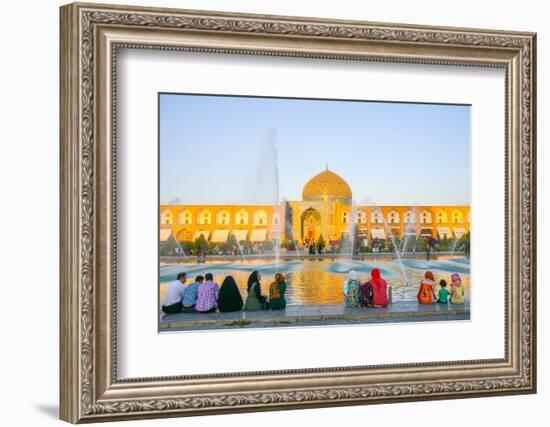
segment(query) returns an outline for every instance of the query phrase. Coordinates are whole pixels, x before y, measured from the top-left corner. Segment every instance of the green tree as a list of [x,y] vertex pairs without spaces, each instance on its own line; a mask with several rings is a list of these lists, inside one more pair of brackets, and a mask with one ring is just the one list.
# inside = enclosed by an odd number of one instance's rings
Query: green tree
[[206,251],[208,246],[208,243],[206,239],[203,234],[200,234],[194,241],[193,245],[193,249],[195,254],[198,254],[199,250]]
[[443,240],[442,238],[439,244],[439,251],[444,252],[449,250],[450,248],[450,241],[447,237],[447,235],[444,235]]
[[319,254],[321,254],[323,251],[325,247],[325,242],[322,234],[321,233],[317,242],[317,249]]
[[467,256],[469,256],[470,250],[470,232],[467,232],[462,236],[457,245],[457,247],[462,248]]

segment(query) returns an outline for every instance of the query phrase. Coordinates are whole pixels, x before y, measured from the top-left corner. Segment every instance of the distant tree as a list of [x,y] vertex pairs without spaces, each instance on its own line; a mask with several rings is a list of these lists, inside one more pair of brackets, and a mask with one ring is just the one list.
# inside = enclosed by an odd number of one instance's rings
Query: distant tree
[[451,243],[446,234],[445,234],[443,238],[440,242],[439,245],[439,251],[444,252],[449,250],[450,248]]
[[241,247],[244,253],[249,255],[253,253],[251,241],[247,239],[240,242],[241,243]]
[[457,245],[458,247],[462,247],[467,257],[470,253],[470,232],[467,232],[462,236]]
[[199,250],[204,251],[206,251],[208,247],[208,243],[206,239],[203,234],[200,234],[194,241],[193,245],[193,249],[195,254],[198,254]]
[[228,244],[230,247],[233,246],[238,246],[238,242],[236,236],[233,234],[232,233],[228,240]]
[[190,254],[193,250],[193,242],[191,241],[185,240],[181,240],[180,242],[179,240],[179,245],[186,255]]
[[325,242],[322,234],[321,233],[317,242],[317,249],[319,254],[321,254],[325,248]]
[[425,252],[426,250],[427,245],[428,237],[420,237],[419,239],[418,237],[416,244],[416,248],[417,252]]

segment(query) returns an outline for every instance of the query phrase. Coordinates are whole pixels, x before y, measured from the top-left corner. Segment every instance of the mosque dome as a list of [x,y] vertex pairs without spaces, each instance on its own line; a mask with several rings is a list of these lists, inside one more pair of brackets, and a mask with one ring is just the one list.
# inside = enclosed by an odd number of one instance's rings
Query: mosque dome
[[302,197],[303,201],[332,201],[339,200],[345,203],[351,203],[352,195],[351,189],[345,180],[338,175],[331,171],[327,169],[316,175],[309,180],[303,188]]

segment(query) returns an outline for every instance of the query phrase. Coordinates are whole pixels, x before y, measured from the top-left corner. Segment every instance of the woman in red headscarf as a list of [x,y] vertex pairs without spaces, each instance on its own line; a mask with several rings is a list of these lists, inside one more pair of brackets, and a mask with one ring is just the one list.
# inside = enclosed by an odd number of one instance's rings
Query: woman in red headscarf
[[435,279],[431,271],[427,271],[425,274],[425,278],[421,281],[420,288],[417,296],[419,304],[432,304],[437,298],[434,291],[435,287]]
[[381,277],[379,269],[373,269],[371,272],[371,278],[369,282],[372,287],[373,296],[372,301],[374,307],[382,308],[385,307],[389,304],[387,293],[387,282]]

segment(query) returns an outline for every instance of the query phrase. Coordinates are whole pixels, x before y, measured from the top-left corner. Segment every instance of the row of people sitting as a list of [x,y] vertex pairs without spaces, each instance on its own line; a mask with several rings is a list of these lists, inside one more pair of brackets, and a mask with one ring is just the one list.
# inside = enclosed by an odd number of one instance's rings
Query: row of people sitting
[[[361,284],[357,272],[351,270],[348,275],[348,279],[344,281],[343,290],[345,303],[346,307],[375,307],[382,308],[387,307],[389,303],[387,282],[381,276],[379,269],[372,269],[370,281]],[[448,304],[464,304],[464,288],[460,275],[455,273],[451,275],[451,289],[447,290],[447,281],[442,278],[439,283],[439,289],[436,294],[436,283],[434,275],[431,271],[427,271],[424,278],[421,282],[417,295],[417,299],[420,304],[431,304],[435,303]]]
[[176,280],[169,283],[162,304],[162,311],[167,314],[184,313],[210,313],[218,311],[225,312],[233,312],[243,310],[249,311],[272,310],[280,310],[286,307],[285,293],[286,289],[285,276],[281,273],[277,273],[269,289],[269,297],[262,294],[261,285],[261,274],[254,270],[248,278],[246,302],[244,302],[235,280],[232,276],[226,276],[222,283],[221,287],[215,282],[212,273],[196,276],[194,282],[186,286],[187,276],[184,272],[178,273]]
[[344,281],[343,290],[345,306],[352,308],[358,307],[373,308],[382,308],[387,307],[389,303],[388,292],[388,286],[386,280],[381,277],[380,270],[375,268],[371,272],[371,278],[366,282],[361,285],[357,271],[351,270],[348,274],[348,279]]
[[463,304],[465,292],[460,275],[455,273],[451,275],[451,289],[447,290],[447,281],[442,278],[439,282],[439,289],[436,294],[436,281],[432,271],[427,271],[423,280],[421,281],[419,290],[417,295],[417,299],[420,304],[431,304],[435,303],[448,304]]

